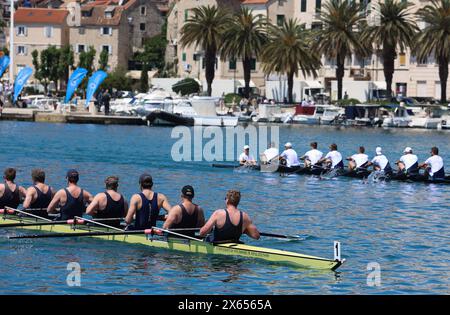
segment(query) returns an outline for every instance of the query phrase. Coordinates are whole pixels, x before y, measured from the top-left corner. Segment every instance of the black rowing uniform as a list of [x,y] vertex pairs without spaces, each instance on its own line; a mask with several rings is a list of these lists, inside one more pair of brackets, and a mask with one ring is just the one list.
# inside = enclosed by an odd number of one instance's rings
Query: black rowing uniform
[[238,243],[240,238],[242,234],[243,219],[243,215],[242,211],[239,211],[240,215],[239,223],[235,226],[232,222],[229,215],[228,210],[225,209],[226,219],[224,225],[220,228],[216,226],[213,231],[212,242],[233,242]]
[[40,210],[32,212],[34,214],[39,216],[48,217],[47,208],[50,203],[52,199],[52,191],[50,187],[48,187],[48,189],[46,193],[42,192],[35,184],[33,187],[36,191],[37,193],[37,197],[35,201],[30,204],[29,209],[40,209]]
[[66,191],[66,200],[67,198],[65,205],[60,207],[60,216],[57,220],[67,220],[72,219],[76,216],[81,217],[85,212],[85,203],[83,193],[83,189],[81,189],[80,194],[77,198],[71,195],[69,191],[65,188],[64,189],[65,193]]
[[141,230],[148,229],[154,226],[156,226],[156,222],[159,215],[160,209],[158,205],[158,195],[155,191],[151,200],[147,199],[145,195],[142,192],[139,194],[142,200],[142,204],[141,208],[136,211],[134,226],[133,225],[132,229],[137,230]]
[[[118,201],[116,201],[111,197],[109,193],[105,191],[104,194],[106,195],[107,201],[105,209],[101,210],[98,210],[94,217],[94,218],[98,219],[117,218],[123,218],[126,210],[125,207],[125,203],[124,199],[122,195]],[[107,220],[102,222],[102,223],[113,226],[120,227],[120,220],[113,220],[109,221]]]
[[11,190],[6,182],[4,184],[5,187],[3,195],[0,198],[0,209],[4,209],[6,207],[10,207],[15,209],[19,206],[20,202],[20,194],[19,187],[16,183],[16,187],[14,191],[11,191]]
[[[195,208],[191,215],[189,214],[183,204],[179,204],[180,207],[182,211],[182,217],[180,222],[171,226],[171,229],[186,229],[195,228],[197,227],[198,219],[198,205],[194,204]],[[192,231],[176,231],[174,232],[188,236],[195,237],[195,230],[190,230]]]

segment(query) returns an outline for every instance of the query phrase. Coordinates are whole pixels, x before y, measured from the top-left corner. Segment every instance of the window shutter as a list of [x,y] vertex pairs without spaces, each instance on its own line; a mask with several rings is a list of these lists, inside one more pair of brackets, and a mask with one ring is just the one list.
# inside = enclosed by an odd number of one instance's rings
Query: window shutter
[[112,45],[110,45],[108,46],[109,54],[110,55],[112,55]]
[[24,31],[26,37],[27,35],[27,27],[24,26]]
[[112,36],[112,27],[110,27],[109,30],[109,35]]
[[24,55],[28,55],[28,46],[24,46]]
[[100,35],[103,35],[103,27],[100,27]]

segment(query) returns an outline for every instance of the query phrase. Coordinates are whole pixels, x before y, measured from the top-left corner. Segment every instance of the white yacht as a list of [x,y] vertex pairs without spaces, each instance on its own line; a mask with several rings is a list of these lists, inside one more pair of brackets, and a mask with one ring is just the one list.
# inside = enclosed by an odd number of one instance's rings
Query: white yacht
[[332,105],[317,105],[313,106],[299,106],[296,108],[296,112],[292,119],[292,122],[298,124],[319,124],[328,125],[332,123],[341,113],[342,109],[336,106]]

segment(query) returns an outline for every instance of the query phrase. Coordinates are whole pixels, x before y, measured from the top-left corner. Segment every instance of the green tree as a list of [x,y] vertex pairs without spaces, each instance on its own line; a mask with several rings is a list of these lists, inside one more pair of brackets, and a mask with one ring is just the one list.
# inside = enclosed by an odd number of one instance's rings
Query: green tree
[[146,64],[144,64],[142,69],[139,84],[139,91],[143,93],[144,93],[148,92],[149,88],[149,84],[148,69]]
[[67,87],[69,76],[70,71],[74,69],[74,53],[71,45],[66,45],[61,48],[60,49],[60,55],[59,62],[58,66],[59,78],[65,82],[65,86]]
[[385,0],[384,2],[380,2],[375,9],[380,21],[375,25],[367,26],[364,30],[362,36],[362,42],[369,43],[376,45],[376,48],[382,47],[383,67],[384,74],[387,87],[387,96],[392,97],[392,81],[395,68],[395,60],[397,56],[397,50],[404,52],[408,47],[412,47],[416,33],[419,29],[414,21],[414,15],[410,8],[414,6],[411,2],[396,0]]
[[80,52],[79,59],[78,67],[82,67],[88,71],[87,76],[88,77],[93,73],[94,69],[94,62],[96,54],[96,49],[92,46],[91,45],[87,51]]
[[109,57],[109,52],[106,50],[102,50],[99,57],[99,69],[105,71],[106,71],[108,67]]
[[321,66],[320,56],[311,49],[312,41],[311,32],[305,29],[305,24],[299,24],[297,19],[289,19],[281,26],[269,25],[269,39],[268,43],[263,50],[261,55],[263,71],[269,74],[272,73],[286,74],[288,86],[288,101],[293,104],[293,81],[295,76],[301,71],[304,76],[309,75],[317,76],[317,71]]
[[267,20],[262,14],[254,15],[252,10],[244,7],[237,13],[233,17],[229,25],[223,35],[223,44],[221,50],[221,55],[222,59],[236,60],[239,58],[242,60],[244,75],[245,86],[244,91],[244,96],[248,98],[250,93],[251,70],[253,58],[258,59],[264,46],[267,42],[267,36],[266,32],[267,26]]
[[60,54],[60,50],[54,46],[51,46],[41,51],[40,55],[36,49],[32,53],[32,62],[35,69],[35,77],[44,87],[45,93],[49,92],[48,91],[48,86],[52,80],[55,84],[56,90],[58,90],[58,84],[60,77],[59,66]]
[[336,77],[338,89],[337,99],[342,100],[342,83],[345,72],[345,58],[350,57],[354,53],[359,55],[363,55],[367,53],[365,47],[360,41],[360,34],[357,30],[361,28],[365,17],[361,13],[361,7],[354,1],[349,1],[331,0],[326,3],[321,11],[319,18],[323,25],[322,29],[317,31],[315,41],[314,50],[330,59],[336,60]]
[[126,75],[128,71],[124,68],[120,66],[118,66],[111,72],[108,75],[101,85],[102,88],[109,89],[110,93],[113,89],[122,90],[131,90],[132,84],[132,80]]
[[86,91],[87,83],[89,78],[94,71],[95,69],[93,65],[94,65],[95,55],[96,57],[96,51],[94,47],[90,46],[88,50],[84,51],[79,54],[79,61],[78,66],[87,70],[87,74],[85,78],[81,84],[80,85],[80,89],[84,90],[84,92]]
[[179,93],[183,96],[185,95],[189,95],[194,93],[198,93],[200,90],[200,86],[196,80],[192,78],[185,78],[172,86],[172,90],[177,93]]
[[229,26],[230,18],[230,14],[226,11],[215,6],[208,6],[195,7],[191,10],[193,14],[190,18],[187,19],[181,30],[180,44],[183,48],[191,45],[196,46],[204,51],[205,73],[207,84],[207,94],[210,96],[212,92],[212,84],[215,74],[216,56],[220,49],[222,42],[224,33]]
[[414,51],[420,61],[424,61],[431,55],[433,54],[439,65],[439,74],[441,89],[441,103],[446,103],[447,99],[447,84],[449,72],[450,52],[450,0],[431,0],[431,4],[428,5],[421,9],[417,13],[419,19],[425,22],[425,28],[418,34]]

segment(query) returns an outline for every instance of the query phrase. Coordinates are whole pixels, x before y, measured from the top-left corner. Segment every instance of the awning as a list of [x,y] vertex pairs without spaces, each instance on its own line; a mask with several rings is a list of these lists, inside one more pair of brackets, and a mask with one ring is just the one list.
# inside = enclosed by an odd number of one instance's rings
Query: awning
[[386,82],[384,81],[375,81],[371,82],[373,83],[373,89],[376,90],[386,90],[387,88]]
[[[141,71],[139,70],[129,70],[126,75],[130,78],[134,80],[139,80],[141,76]],[[150,79],[154,77],[158,72],[158,70],[154,70],[152,71],[148,71],[148,78]]]
[[[239,85],[239,86],[244,87],[245,87],[245,80],[237,80],[237,81]],[[249,84],[250,88],[252,88],[256,87],[255,83],[251,80],[250,80]]]
[[305,81],[306,84],[308,88],[315,89],[322,89],[325,87],[318,81]]

